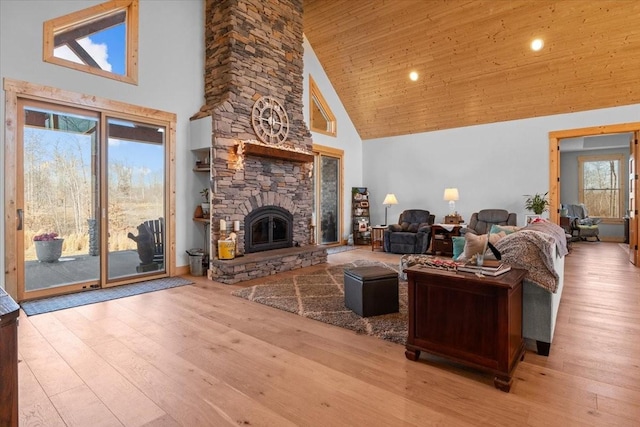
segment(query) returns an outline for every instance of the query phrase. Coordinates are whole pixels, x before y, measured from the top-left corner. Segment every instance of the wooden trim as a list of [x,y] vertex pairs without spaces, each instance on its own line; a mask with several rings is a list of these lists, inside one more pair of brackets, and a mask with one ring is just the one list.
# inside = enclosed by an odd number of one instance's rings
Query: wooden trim
[[[549,161],[549,202],[550,220],[559,224],[560,190],[560,155],[559,144],[561,139],[619,133],[634,133],[636,139],[640,138],[640,122],[625,123],[563,130],[549,132],[549,150],[550,154]],[[634,228],[630,232],[630,237],[633,239],[640,234],[640,222],[635,218],[630,223],[630,227]],[[631,256],[632,260],[636,260],[635,265],[639,267],[637,260],[637,250],[631,252]],[[634,145],[631,149],[638,159],[638,146]],[[630,241],[631,245],[636,245],[637,243]]]
[[[22,99],[53,104],[63,109],[65,107],[88,110],[100,113],[105,116],[142,122],[153,125],[164,126],[167,130],[165,144],[167,151],[165,167],[167,175],[165,217],[166,248],[166,272],[153,277],[162,277],[175,274],[176,251],[175,242],[176,195],[175,174],[175,166],[176,114],[88,95],[6,78],[3,85],[5,92],[5,243],[7,250],[5,258],[5,289],[16,301],[21,301],[24,296],[18,294],[19,275],[17,254],[23,249],[16,226],[17,222],[17,207],[21,206],[17,187],[17,165],[20,160],[17,153],[19,124],[18,101]],[[133,283],[136,279],[117,281],[117,284]],[[109,283],[103,279],[103,287],[109,287]],[[106,206],[104,199],[101,206]]]
[[560,191],[560,182],[559,178],[560,174],[560,163],[559,140],[554,137],[550,137],[549,144],[549,192],[548,196],[549,206],[549,220],[559,225]]
[[243,144],[243,151],[245,155],[250,155],[275,159],[288,160],[294,162],[313,162],[313,154],[289,150],[281,149],[276,147],[247,143]]
[[342,158],[344,155],[344,150],[326,146],[315,144],[312,145],[312,150],[314,153],[326,155],[334,157],[338,157]]
[[17,96],[30,99],[34,99],[49,102],[55,101],[55,103],[65,105],[76,108],[85,108],[104,111],[113,116],[127,114],[138,117],[139,121],[141,117],[148,123],[159,123],[176,120],[176,114],[155,109],[136,106],[122,102],[99,97],[92,95],[78,93],[55,88],[43,85],[5,78],[4,81],[4,87],[5,91],[15,92]]
[[[43,60],[46,62],[131,84],[138,84],[138,65],[139,9],[138,0],[112,0],[101,4],[43,22]],[[125,59],[126,67],[125,74],[121,75],[86,64],[81,64],[54,56],[55,45],[54,40],[56,32],[71,29],[85,24],[91,21],[122,10],[126,11],[126,46]]]
[[4,162],[4,187],[5,203],[4,207],[5,247],[5,281],[4,286],[5,290],[14,300],[19,301],[18,296],[18,272],[17,265],[18,243],[16,225],[18,220],[17,215],[17,209],[18,203],[16,199],[17,195],[16,182],[17,148],[17,144],[12,142],[16,141],[17,135],[18,117],[17,94],[11,90],[5,91]]
[[[309,123],[310,130],[316,132],[331,136],[337,136],[337,122],[336,118],[311,75],[309,75]],[[323,119],[327,121],[329,129],[322,129],[315,126],[313,104],[318,105],[319,109],[324,112]]]
[[[339,169],[339,180],[338,187],[340,191],[338,195],[338,213],[335,220],[338,222],[338,235],[336,244],[344,240],[343,237],[344,228],[343,224],[344,212],[344,200],[345,194],[349,194],[349,198],[351,196],[350,192],[345,191],[344,184],[344,150],[316,144],[312,144],[312,150],[314,154],[314,166],[316,163],[316,159],[322,156],[337,158],[340,164]],[[316,166],[314,174],[315,186],[316,190],[314,196],[316,207],[320,205],[320,195],[319,190],[321,187],[320,182],[320,175],[317,171],[318,169]],[[317,234],[320,229],[319,225],[321,220],[320,216],[316,214],[316,233]],[[318,235],[315,241],[319,243]]]
[[640,129],[640,122],[633,122],[631,123],[627,123],[611,125],[605,125],[592,127],[563,130],[549,132],[549,137],[552,138],[560,139],[601,135],[608,134],[633,132]]
[[166,187],[165,199],[167,204],[164,209],[168,214],[165,223],[165,254],[166,260],[165,265],[165,269],[169,276],[175,275],[176,267],[176,172],[176,120],[173,120],[168,123],[166,146],[169,151],[165,157],[166,161],[165,170],[167,174],[168,184]]

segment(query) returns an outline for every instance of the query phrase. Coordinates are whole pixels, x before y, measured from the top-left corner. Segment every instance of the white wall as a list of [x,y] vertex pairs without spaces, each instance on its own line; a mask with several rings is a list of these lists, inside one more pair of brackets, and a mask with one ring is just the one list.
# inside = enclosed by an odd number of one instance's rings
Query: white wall
[[[20,80],[175,113],[177,117],[176,156],[176,186],[177,190],[176,241],[177,266],[189,265],[185,250],[202,244],[200,227],[191,220],[199,195],[192,176],[192,160],[189,150],[189,117],[199,110],[204,101],[203,78],[204,38],[203,32],[204,8],[202,0],[141,0],[139,10],[139,44],[138,85],[123,83],[67,68],[42,62],[42,30],[44,21],[99,4],[104,0],[29,0],[1,0],[0,5],[0,77]],[[0,139],[0,166],[4,177],[4,126]],[[0,266],[4,272],[5,247],[0,244]],[[0,117],[4,118],[4,91],[0,91]],[[0,242],[4,242],[4,226],[0,231]],[[0,208],[0,216],[4,218],[4,204]],[[4,201],[4,188],[1,188],[0,197]]]
[[304,87],[303,102],[304,119],[306,123],[310,124],[309,109],[309,75],[312,76],[324,98],[336,118],[337,124],[337,136],[334,137],[311,131],[313,143],[338,149],[344,150],[344,163],[343,168],[344,172],[343,207],[343,216],[342,221],[343,227],[342,238],[346,240],[351,231],[351,187],[357,187],[366,186],[363,176],[362,141],[346,111],[307,39],[305,37],[303,42],[304,52]]
[[640,121],[640,104],[620,107],[481,125],[396,137],[367,140],[363,142],[363,185],[368,186],[372,195],[372,223],[379,223],[384,221],[384,208],[381,203],[385,194],[391,192],[397,196],[399,204],[389,209],[389,222],[395,222],[403,209],[420,208],[429,210],[436,215],[436,221],[441,221],[448,212],[448,202],[442,201],[445,187],[458,187],[461,199],[455,205],[466,222],[472,213],[485,208],[503,208],[518,214],[518,224],[524,225],[524,215],[528,213],[524,208],[525,194],[544,193],[549,189],[549,160],[548,133],[553,131]]

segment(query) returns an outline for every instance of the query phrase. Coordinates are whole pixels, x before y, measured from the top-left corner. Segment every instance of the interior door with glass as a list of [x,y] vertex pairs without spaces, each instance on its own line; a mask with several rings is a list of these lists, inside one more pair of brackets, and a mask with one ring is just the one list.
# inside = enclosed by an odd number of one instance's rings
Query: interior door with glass
[[342,193],[342,151],[314,145],[316,178],[315,183],[315,212],[317,236],[316,240],[321,244],[333,244],[340,243],[341,237],[341,225],[342,211],[341,207]]
[[18,208],[18,233],[18,292],[19,300],[67,292],[74,290],[99,286],[100,272],[99,248],[100,244],[99,225],[96,220],[100,182],[97,158],[99,143],[99,115],[93,112],[33,101],[20,100],[18,104],[18,122],[19,126],[17,154],[17,179],[16,184]]

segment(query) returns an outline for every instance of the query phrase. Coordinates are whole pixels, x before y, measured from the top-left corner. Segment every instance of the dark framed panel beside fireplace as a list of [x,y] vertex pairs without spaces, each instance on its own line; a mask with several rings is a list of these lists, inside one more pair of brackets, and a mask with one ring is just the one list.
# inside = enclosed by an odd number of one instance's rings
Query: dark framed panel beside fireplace
[[275,206],[266,206],[253,210],[245,219],[245,253],[251,253],[283,248],[292,247],[293,245],[292,237],[293,221],[293,215],[285,209]]

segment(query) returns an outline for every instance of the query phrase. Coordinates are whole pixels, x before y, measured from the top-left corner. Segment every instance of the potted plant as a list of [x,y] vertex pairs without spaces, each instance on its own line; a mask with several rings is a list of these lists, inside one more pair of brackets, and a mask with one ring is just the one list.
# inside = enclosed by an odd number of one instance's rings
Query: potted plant
[[536,214],[539,215],[548,210],[549,202],[547,198],[548,192],[547,192],[543,194],[537,193],[533,195],[524,195],[528,198],[525,201],[525,209],[532,211]]
[[210,211],[210,210],[209,189],[205,187],[200,192],[200,193],[204,200],[201,204],[203,215],[209,215]]
[[62,253],[62,246],[64,239],[58,237],[58,233],[45,233],[37,235],[33,238],[36,251],[37,259],[41,262],[45,262],[50,263],[58,261]]

